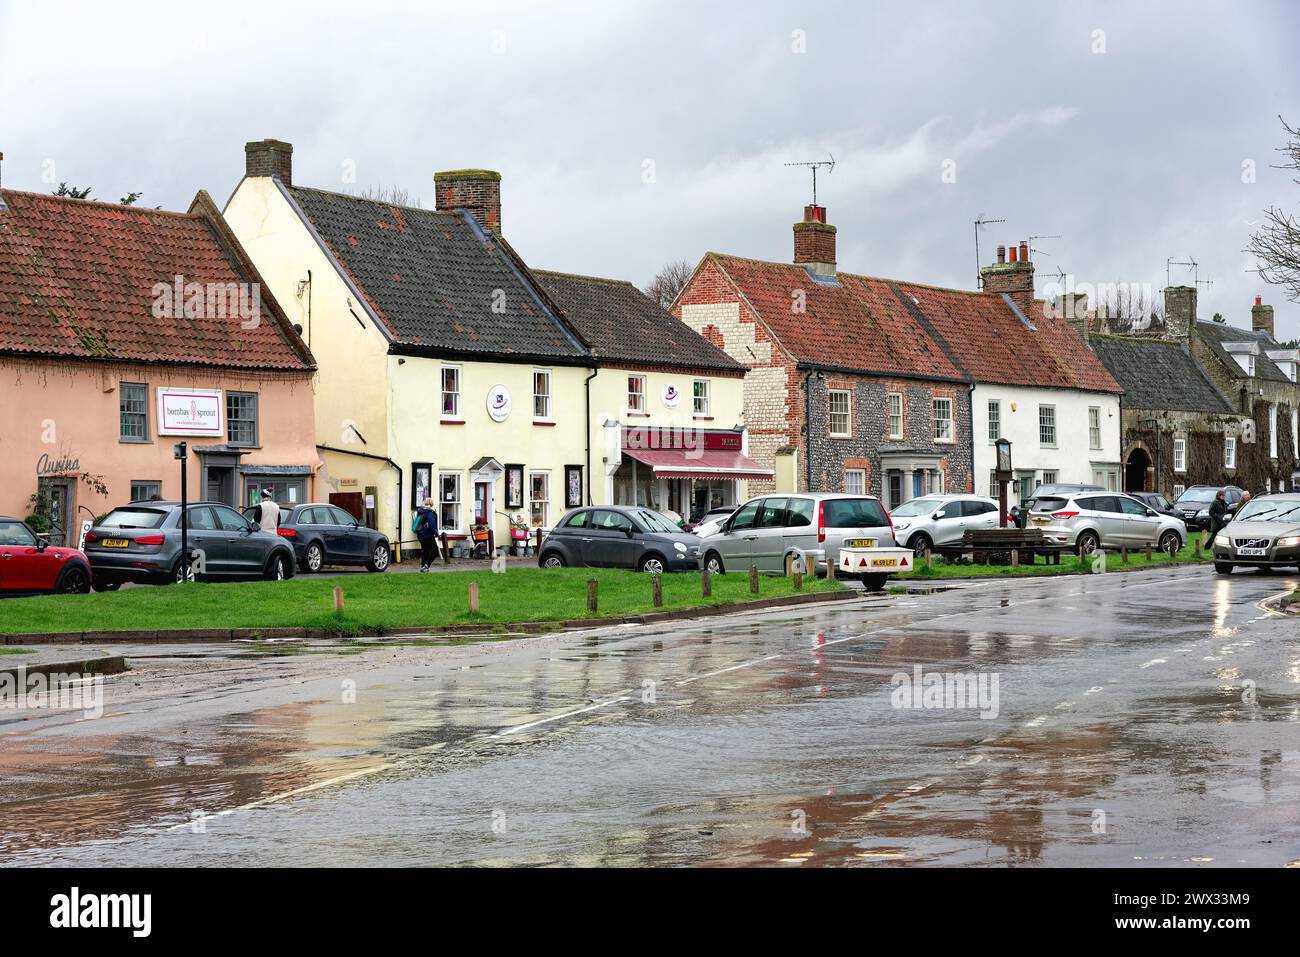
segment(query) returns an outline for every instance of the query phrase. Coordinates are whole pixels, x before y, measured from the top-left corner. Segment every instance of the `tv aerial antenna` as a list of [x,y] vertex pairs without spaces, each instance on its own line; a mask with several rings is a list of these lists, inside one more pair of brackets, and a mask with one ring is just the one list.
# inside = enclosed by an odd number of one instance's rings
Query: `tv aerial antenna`
[[833,171],[836,164],[834,157],[828,152],[829,160],[823,160],[807,162],[791,162],[783,164],[788,167],[806,167],[811,169],[812,177],[812,204],[817,206],[817,172],[819,168],[825,168],[828,174]]
[[1006,219],[985,219],[983,213],[979,214],[974,222],[975,244],[975,252],[977,264],[977,290],[983,289],[983,283],[981,269],[981,262],[979,250],[979,240],[980,232],[986,225],[1006,222]]
[[1064,237],[1060,235],[1030,235],[1027,240],[1029,244],[1030,251],[1036,254],[1052,255],[1044,250],[1037,249],[1034,245],[1035,240],[1042,239],[1059,239]]
[[1180,261],[1174,260],[1172,256],[1167,259],[1166,270],[1166,286],[1170,286],[1170,266],[1177,265],[1191,269],[1193,273],[1193,282],[1194,286],[1204,286],[1208,287],[1214,284],[1213,279],[1199,280],[1199,264],[1190,255],[1186,261]]

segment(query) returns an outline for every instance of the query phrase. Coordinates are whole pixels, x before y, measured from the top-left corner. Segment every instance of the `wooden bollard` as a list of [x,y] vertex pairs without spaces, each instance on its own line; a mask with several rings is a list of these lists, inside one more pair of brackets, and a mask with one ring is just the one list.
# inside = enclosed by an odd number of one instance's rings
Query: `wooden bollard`
[[1150,563],[1153,559],[1153,547],[1149,542],[1146,546],[1146,560]]
[[925,567],[930,568],[931,566],[931,559],[932,553],[929,548],[925,548],[923,555]]
[[344,593],[341,587],[336,586],[333,590],[333,607],[335,612],[342,613],[345,606]]
[[792,577],[793,587],[795,591],[802,591],[803,587],[803,572],[797,568],[793,572]]
[[1126,546],[1121,546],[1121,560],[1123,564],[1128,564],[1129,560],[1128,554],[1128,550]]
[[1192,540],[1194,555],[1199,557],[1201,549],[1200,544],[1201,539],[1199,535],[1193,535]]
[[757,564],[751,564],[749,571],[749,590],[751,594],[759,594],[759,576]]
[[587,583],[587,611],[591,613],[596,613],[598,609],[598,579],[589,579]]
[[449,542],[447,534],[444,531],[441,535],[441,544],[444,563],[449,565],[451,561]]
[[1020,562],[1019,549],[1011,549],[1011,565],[1014,567],[1019,566]]
[[480,607],[479,594],[479,587],[477,582],[470,582],[468,586],[468,607],[470,613],[477,613]]
[[712,597],[712,574],[707,568],[702,571],[701,581],[702,597]]
[[659,573],[652,576],[652,587],[653,607],[658,608],[663,607],[663,594],[662,577]]

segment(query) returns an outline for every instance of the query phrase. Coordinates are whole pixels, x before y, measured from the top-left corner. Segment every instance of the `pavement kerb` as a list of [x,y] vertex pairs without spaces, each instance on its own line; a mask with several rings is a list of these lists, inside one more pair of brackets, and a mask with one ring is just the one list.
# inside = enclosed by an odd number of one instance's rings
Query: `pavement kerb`
[[59,662],[46,662],[27,664],[21,662],[0,664],[0,675],[12,674],[16,682],[22,675],[51,674],[92,674],[109,675],[118,674],[130,670],[125,656],[115,655]]

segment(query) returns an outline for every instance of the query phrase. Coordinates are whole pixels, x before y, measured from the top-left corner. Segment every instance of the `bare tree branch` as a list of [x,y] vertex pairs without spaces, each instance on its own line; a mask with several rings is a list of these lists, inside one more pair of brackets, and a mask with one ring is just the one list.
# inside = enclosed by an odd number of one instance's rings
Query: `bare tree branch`
[[643,290],[647,296],[656,301],[665,309],[669,307],[693,274],[694,268],[687,260],[681,259],[669,263],[663,267]]
[[[1255,256],[1258,263],[1258,273],[1265,282],[1280,286],[1291,301],[1300,301],[1300,219],[1280,207],[1272,206],[1264,212],[1264,222],[1253,235],[1245,251]],[[1289,139],[1278,151],[1286,155],[1288,161],[1275,167],[1300,171],[1300,130],[1278,117]]]

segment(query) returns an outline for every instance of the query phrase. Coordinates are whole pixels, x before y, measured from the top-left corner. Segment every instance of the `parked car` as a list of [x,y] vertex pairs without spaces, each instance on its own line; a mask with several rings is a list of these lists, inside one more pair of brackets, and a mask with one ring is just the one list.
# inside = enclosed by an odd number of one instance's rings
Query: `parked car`
[[1230,509],[1234,509],[1240,502],[1243,492],[1238,486],[1228,486],[1196,485],[1186,489],[1174,502],[1174,509],[1184,520],[1189,530],[1206,530],[1210,527],[1209,509],[1220,490],[1224,491],[1226,501]]
[[1134,491],[1126,493],[1161,514],[1181,518],[1182,514],[1176,510],[1171,502],[1158,492]]
[[1057,496],[1038,496],[1030,513],[1030,527],[1042,527],[1048,535],[1067,544],[1083,556],[1102,548],[1144,548],[1148,545],[1157,546],[1162,550],[1181,549],[1187,532],[1181,519],[1160,514],[1140,501],[1125,494],[1103,491],[1088,491]]
[[52,546],[23,521],[14,517],[0,516],[0,594],[7,595],[50,593],[85,593],[91,591],[92,571],[86,555],[78,549]]
[[308,503],[294,506],[281,512],[277,534],[291,544],[299,569],[304,572],[319,572],[325,565],[364,565],[370,572],[384,572],[389,565],[391,552],[389,540],[385,535],[364,525],[353,516],[338,506],[320,503]]
[[[86,536],[85,553],[89,560],[96,590],[111,590],[126,582],[165,584],[182,580],[180,503],[150,500],[117,507],[99,520]],[[200,557],[190,565],[190,579],[218,579],[240,577],[263,577],[271,580],[292,578],[296,565],[292,547],[285,539],[262,529],[229,506],[211,501],[188,505],[188,547]]]
[[538,556],[539,566],[546,568],[577,566],[624,568],[653,573],[694,569],[699,567],[699,540],[697,536],[683,532],[667,517],[647,507],[607,506],[578,508],[566,512],[541,543]]
[[927,550],[960,544],[967,529],[996,528],[1000,523],[998,502],[988,497],[965,494],[936,494],[910,500],[895,508],[891,514],[895,539],[919,556]]
[[700,539],[703,566],[715,574],[724,574],[729,567],[741,572],[756,564],[760,572],[789,574],[798,555],[804,555],[808,570],[817,574],[837,573],[840,547],[892,547],[897,544],[890,517],[876,497],[836,493],[803,493],[762,496],[744,504],[714,533]]
[[726,506],[726,507],[710,509],[703,516],[699,522],[687,530],[700,537],[716,532],[723,522],[735,512],[737,506]]
[[1032,503],[1039,497],[1058,497],[1067,496],[1075,493],[1093,491],[1108,491],[1103,486],[1083,483],[1053,483],[1037,486],[1032,495],[1024,504],[1032,510]]
[[1246,503],[1225,527],[1216,536],[1212,545],[1216,572],[1230,574],[1236,566],[1273,567],[1283,565],[1300,567],[1300,494],[1292,492],[1261,496]]

